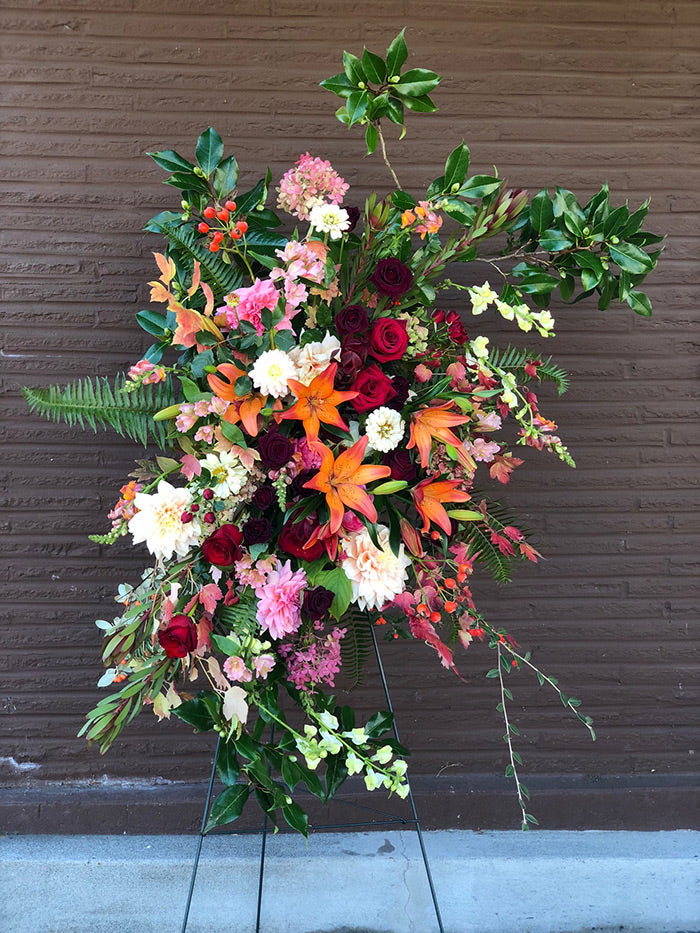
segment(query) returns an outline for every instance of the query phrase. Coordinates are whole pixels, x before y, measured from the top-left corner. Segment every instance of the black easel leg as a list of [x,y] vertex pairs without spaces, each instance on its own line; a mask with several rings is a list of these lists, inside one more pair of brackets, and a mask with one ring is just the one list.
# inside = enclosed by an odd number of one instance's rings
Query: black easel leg
[[[260,933],[260,927],[262,903],[265,863],[268,817],[267,812],[264,812],[261,846],[259,876],[256,921],[255,933]],[[274,725],[271,726],[270,745],[274,740]],[[272,767],[268,767],[269,774]]]
[[[413,818],[431,894],[440,933],[444,933],[444,927],[426,850],[412,792],[410,786],[410,782],[407,781],[409,789],[408,798],[412,812]],[[374,649],[388,710],[394,716],[386,678],[379,650],[375,630],[372,624],[368,619]],[[393,730],[396,740],[400,741],[395,719],[393,723]]]
[[216,772],[216,765],[221,738],[219,738],[216,745],[213,764],[206,798],[202,820],[189,888],[181,930],[181,933],[186,933],[188,922],[190,908],[197,874],[205,828],[210,806]]

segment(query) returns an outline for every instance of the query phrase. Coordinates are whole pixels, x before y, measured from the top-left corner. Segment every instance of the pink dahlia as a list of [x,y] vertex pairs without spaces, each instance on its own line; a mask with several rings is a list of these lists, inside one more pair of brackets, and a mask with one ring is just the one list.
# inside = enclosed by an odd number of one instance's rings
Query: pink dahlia
[[[280,296],[278,291],[269,279],[262,281],[256,278],[252,286],[237,289],[232,293],[237,300],[228,304],[225,310],[228,322],[231,327],[237,327],[242,320],[249,321],[260,335],[265,329],[261,320],[261,314],[264,309],[275,310]],[[232,297],[227,296],[227,300]]]
[[276,569],[268,572],[266,584],[256,589],[256,595],[258,599],[257,618],[262,630],[268,631],[273,638],[279,639],[286,635],[297,631],[301,623],[301,595],[308,582],[304,570],[292,571],[289,559],[283,564],[278,561]]

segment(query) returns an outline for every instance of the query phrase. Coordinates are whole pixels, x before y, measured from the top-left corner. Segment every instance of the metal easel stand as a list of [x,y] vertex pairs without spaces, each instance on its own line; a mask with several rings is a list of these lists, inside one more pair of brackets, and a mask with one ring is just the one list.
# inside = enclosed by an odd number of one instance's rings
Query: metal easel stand
[[[308,829],[336,829],[368,827],[388,824],[413,825],[416,831],[437,922],[439,933],[445,933],[444,927],[421,828],[412,792],[409,784],[408,799],[412,815],[410,819],[397,817],[372,807],[358,804],[350,804],[356,808],[387,817],[387,819],[369,819],[364,821],[310,825]],[[200,859],[205,828],[210,808],[216,774],[216,761],[221,740],[220,737],[215,748],[214,758],[194,860],[181,931],[187,933],[187,929],[191,905]],[[216,835],[235,834],[242,835],[261,834],[261,843],[255,933],[260,933],[263,896],[266,847],[269,819],[265,812],[261,830],[237,830],[221,831]],[[374,627],[370,625],[373,646],[387,706],[387,710],[394,715],[385,673],[381,659]],[[400,741],[398,731],[394,720],[392,729],[396,740]],[[280,832],[288,832],[292,830],[281,829]]]

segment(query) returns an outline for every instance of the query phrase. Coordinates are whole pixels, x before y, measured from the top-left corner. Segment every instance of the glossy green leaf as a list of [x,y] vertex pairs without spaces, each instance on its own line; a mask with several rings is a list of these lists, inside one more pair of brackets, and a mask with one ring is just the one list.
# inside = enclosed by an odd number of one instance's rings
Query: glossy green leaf
[[413,112],[421,112],[425,113],[436,112],[438,109],[430,97],[426,94],[418,97],[406,97],[404,101],[406,107]]
[[547,230],[554,218],[554,213],[552,201],[546,190],[545,188],[533,197],[530,207],[529,216],[532,227],[540,234]]
[[387,71],[390,76],[396,76],[400,71],[407,58],[408,54],[406,43],[404,37],[405,27],[392,41],[387,49],[386,63]]
[[196,145],[195,154],[198,164],[208,178],[221,161],[224,149],[222,138],[211,126],[200,135]]
[[293,802],[288,804],[285,803],[281,808],[283,816],[285,820],[291,828],[301,833],[304,837],[308,837],[308,816],[297,803]]
[[234,189],[237,186],[239,171],[237,162],[233,154],[219,163],[214,171],[212,183],[215,193],[220,200],[224,200]]
[[351,126],[359,122],[366,114],[368,103],[368,96],[366,91],[355,91],[348,97],[346,105],[346,110],[348,117],[348,125]]
[[455,184],[460,186],[464,183],[469,168],[470,160],[470,152],[463,140],[450,154],[446,160],[444,177],[445,179],[445,188],[450,188]]
[[224,437],[233,444],[246,448],[247,444],[241,429],[227,421],[223,420],[221,422],[221,430]]
[[547,230],[540,236],[539,241],[541,247],[549,252],[553,253],[568,249],[574,245],[572,239],[568,237],[565,233],[555,228]]
[[401,76],[399,82],[393,85],[393,91],[398,94],[403,98],[411,97],[418,98],[428,94],[437,86],[441,79],[437,74],[426,69],[416,68],[405,72]]
[[163,182],[184,191],[197,191],[208,194],[209,190],[206,180],[192,173],[176,172]]
[[367,151],[368,155],[372,154],[376,148],[378,140],[378,133],[376,127],[369,123],[366,128],[365,138]]
[[483,198],[499,190],[503,181],[495,176],[480,175],[476,175],[467,180],[461,187],[458,193],[461,196],[471,198]]
[[376,85],[380,85],[386,77],[387,72],[384,60],[379,56],[369,51],[365,48],[362,55],[361,64],[365,75],[368,81]]
[[356,56],[344,50],[343,55],[343,64],[345,73],[347,77],[356,87],[361,83],[366,82],[366,77],[360,61]]
[[650,256],[640,248],[630,243],[621,242],[615,246],[609,245],[610,258],[623,270],[632,274],[645,274],[653,268],[654,263]]
[[174,715],[191,725],[198,731],[203,732],[210,731],[213,727],[215,722],[211,702],[208,698],[214,695],[208,693],[200,692],[199,695],[191,700],[183,702],[177,707],[172,710]]
[[250,792],[250,784],[227,787],[214,801],[205,829],[205,834],[218,825],[226,825],[236,820],[241,814]]
[[170,172],[176,172],[180,171],[191,172],[195,168],[194,164],[185,159],[173,150],[165,150],[156,152],[147,152],[146,154],[150,157],[162,168]]
[[216,768],[217,774],[222,783],[227,786],[234,786],[240,772],[240,767],[237,758],[234,744],[231,742],[221,741],[219,745],[216,761]]
[[357,86],[351,81],[344,72],[338,74],[321,82],[319,85],[343,98],[347,98]]
[[646,294],[640,291],[629,291],[626,297],[626,301],[635,312],[643,316],[652,316],[652,305],[650,300]]
[[162,336],[167,329],[166,324],[166,316],[154,310],[147,309],[141,311],[136,314],[136,318],[140,326],[148,333],[155,336]]

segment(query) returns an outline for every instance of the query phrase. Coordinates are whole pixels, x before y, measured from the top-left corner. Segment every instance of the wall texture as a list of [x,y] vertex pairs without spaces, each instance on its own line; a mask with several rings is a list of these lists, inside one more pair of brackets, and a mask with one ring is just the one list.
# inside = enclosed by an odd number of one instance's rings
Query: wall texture
[[[6,827],[35,831],[120,828],[171,831],[191,824],[210,765],[211,746],[179,723],[161,725],[144,713],[104,759],[75,737],[85,712],[98,698],[98,617],[111,617],[115,585],[138,574],[143,561],[123,542],[105,553],[85,536],[106,528],[105,515],[139,452],[111,434],[81,433],[28,416],[18,388],[120,371],[138,358],[141,340],[132,315],[146,304],[157,239],[140,231],[148,217],[178,201],[144,151],[174,147],[188,156],[201,129],[214,125],[240,160],[244,182],[255,181],[266,163],[277,178],[306,149],[330,159],[352,186],[350,201],[389,186],[381,158],[364,159],[361,139],[333,120],[334,99],[316,84],[338,70],[341,49],[382,48],[404,24],[414,62],[443,73],[436,116],[412,116],[406,140],[389,144],[403,186],[417,191],[436,175],[456,141],[466,138],[476,172],[496,166],[516,186],[564,185],[587,197],[607,178],[615,198],[635,205],[652,194],[651,229],[670,234],[667,249],[647,288],[656,308],[650,321],[617,307],[604,314],[582,303],[556,315],[558,338],[548,349],[572,375],[572,390],[560,400],[545,390],[540,397],[579,464],[576,472],[533,452],[505,491],[534,532],[547,561],[521,569],[511,587],[497,588],[481,577],[475,591],[490,619],[505,624],[596,720],[598,742],[522,674],[511,684],[533,810],[549,828],[670,828],[692,825],[687,793],[697,775],[698,517],[698,224],[697,109],[700,6],[695,0],[526,0],[498,3],[397,0],[317,3],[312,0],[209,0],[198,15],[186,0],[7,0],[0,11],[2,104],[2,207],[3,567],[0,779],[5,782]],[[443,670],[422,644],[391,643],[384,652],[402,734],[413,749],[412,772],[428,825],[517,826],[517,806],[501,775],[506,764],[487,647],[475,645],[458,661],[467,685]],[[360,700],[369,709],[382,701],[372,672]],[[486,267],[473,266],[472,282],[483,282]],[[494,340],[512,336],[492,325]]]

